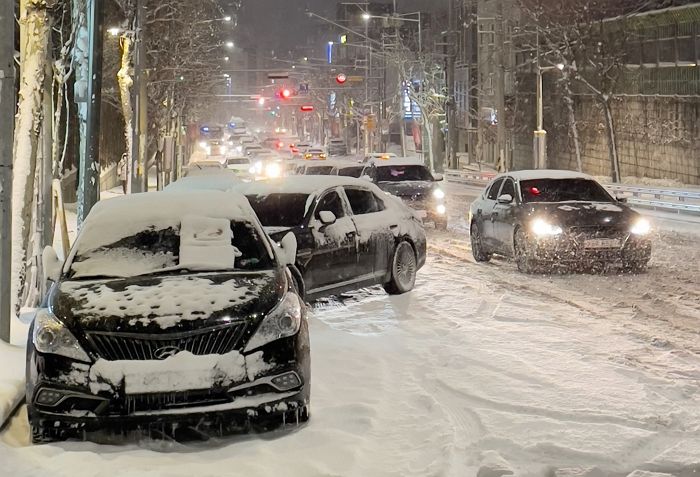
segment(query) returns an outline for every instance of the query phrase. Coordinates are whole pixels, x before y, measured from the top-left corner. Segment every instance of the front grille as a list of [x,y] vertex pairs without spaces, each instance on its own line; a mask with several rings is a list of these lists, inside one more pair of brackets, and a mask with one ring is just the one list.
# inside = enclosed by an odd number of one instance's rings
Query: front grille
[[173,392],[165,393],[141,394],[126,395],[124,398],[124,405],[127,413],[132,413],[142,411],[152,411],[181,408],[203,406],[207,406],[229,402],[231,399],[224,393],[213,392],[209,390],[202,391]]
[[178,351],[187,351],[195,355],[225,354],[236,349],[246,329],[246,323],[235,323],[189,332],[179,333],[153,334],[98,332],[87,332],[88,339],[99,356],[107,360],[145,360],[164,359]]
[[570,233],[575,236],[586,239],[609,238],[623,238],[627,235],[626,231],[617,227],[607,226],[579,226],[570,228]]

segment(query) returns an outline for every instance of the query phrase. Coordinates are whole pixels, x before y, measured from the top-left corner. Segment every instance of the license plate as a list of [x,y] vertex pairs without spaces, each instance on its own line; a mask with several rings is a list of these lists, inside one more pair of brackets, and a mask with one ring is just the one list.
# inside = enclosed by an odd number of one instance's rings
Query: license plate
[[584,242],[584,248],[596,249],[619,248],[621,244],[620,239],[591,239]]

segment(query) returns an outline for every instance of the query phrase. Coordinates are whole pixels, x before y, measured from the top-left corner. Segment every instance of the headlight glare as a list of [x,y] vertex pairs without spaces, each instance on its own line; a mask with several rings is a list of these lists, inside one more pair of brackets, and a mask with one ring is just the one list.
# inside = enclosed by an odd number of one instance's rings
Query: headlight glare
[[436,199],[440,200],[444,199],[446,195],[444,191],[443,190],[438,188],[433,191],[433,195]]
[[35,348],[42,353],[58,355],[85,362],[91,362],[90,358],[80,345],[75,337],[55,316],[45,309],[42,309],[37,312],[34,323],[34,328],[32,337]]
[[651,225],[648,220],[643,218],[639,218],[631,227],[630,232],[635,235],[644,235],[648,234],[651,230]]
[[279,304],[264,318],[259,327],[248,343],[244,351],[249,352],[276,340],[295,335],[300,329],[302,317],[302,305],[297,295],[293,293],[287,293]]
[[559,235],[563,233],[563,229],[559,226],[550,224],[550,223],[543,219],[535,219],[531,224],[531,230],[535,235],[540,236],[554,236]]

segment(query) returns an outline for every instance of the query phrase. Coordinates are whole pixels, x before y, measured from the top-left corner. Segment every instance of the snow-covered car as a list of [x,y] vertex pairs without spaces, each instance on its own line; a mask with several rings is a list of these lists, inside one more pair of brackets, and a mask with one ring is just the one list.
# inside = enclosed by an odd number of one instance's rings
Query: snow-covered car
[[389,161],[372,161],[361,174],[367,176],[383,190],[398,197],[417,212],[421,217],[433,222],[436,228],[446,229],[448,221],[446,203],[446,195],[440,183],[444,180],[442,174],[434,174],[421,162],[409,159],[396,159]]
[[331,175],[333,171],[334,167],[332,164],[328,164],[324,162],[320,164],[316,163],[310,163],[304,164],[299,172],[300,175]]
[[334,164],[334,168],[331,174],[345,177],[349,177],[358,178],[362,177],[365,170],[366,166],[362,164],[358,164],[357,162],[345,161],[336,161]]
[[231,171],[240,176],[249,176],[255,173],[249,157],[237,156],[232,157],[226,157],[226,168]]
[[245,185],[243,190],[266,230],[274,240],[279,240],[291,231],[295,234],[298,243],[295,276],[297,287],[308,300],[373,285],[383,285],[387,292],[393,294],[405,293],[414,287],[417,271],[424,265],[426,258],[426,236],[420,219],[398,199],[386,194],[370,182],[352,178],[332,176],[292,176],[280,180],[255,182]]
[[650,222],[620,200],[613,197],[592,177],[576,172],[553,170],[511,172],[497,176],[490,182],[481,195],[471,206],[469,216],[472,249],[475,261],[486,262],[495,254],[514,258],[520,271],[527,272],[550,269],[555,265],[571,265],[595,268],[603,264],[617,262],[630,271],[644,271],[651,257]]
[[222,162],[218,160],[200,160],[191,162],[183,168],[183,176],[187,177],[200,175],[217,174],[226,169],[225,168]]
[[55,282],[46,300],[47,307],[39,310],[31,326],[27,351],[27,378],[26,399],[33,442],[64,439],[99,430],[157,429],[167,434],[196,429],[194,433],[267,429],[309,419],[309,342],[305,308],[297,293],[288,266],[294,265],[296,246],[292,233],[276,244],[270,241],[245,197],[232,192],[190,190],[185,193],[157,192],[117,198],[99,202],[88,216],[64,265],[50,247],[43,252],[47,278]]
[[208,190],[231,191],[236,190],[242,183],[240,178],[235,174],[230,171],[224,170],[217,173],[213,173],[183,177],[167,185],[163,190],[170,192],[179,192],[191,190]]

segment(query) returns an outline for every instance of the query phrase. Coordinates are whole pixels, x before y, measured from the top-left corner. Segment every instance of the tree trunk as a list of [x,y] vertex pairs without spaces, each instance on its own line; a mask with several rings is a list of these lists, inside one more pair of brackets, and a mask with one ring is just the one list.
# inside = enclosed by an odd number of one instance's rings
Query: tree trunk
[[35,185],[38,139],[42,119],[45,67],[50,27],[46,4],[43,0],[30,0],[27,5],[26,16],[19,20],[26,31],[26,45],[20,85],[17,117],[15,129],[14,150],[12,216],[12,287],[11,306],[13,311],[18,317],[26,284],[26,277],[29,241],[35,192]]
[[605,122],[608,139],[608,143],[609,157],[611,162],[612,182],[615,183],[620,182],[621,177],[620,174],[620,166],[617,146],[615,126],[610,103],[610,98],[606,97],[600,99],[604,110],[605,118]]
[[129,192],[131,189],[131,179],[132,175],[130,169],[132,163],[133,118],[133,107],[131,103],[131,88],[133,84],[133,80],[129,74],[129,70],[131,65],[131,39],[125,35],[120,38],[122,51],[121,60],[121,67],[117,74],[122,111],[124,119],[124,130],[126,149],[125,153],[126,155],[127,172],[126,176],[129,182],[128,187]]
[[580,141],[578,126],[576,118],[573,96],[569,80],[566,77],[564,81],[565,86],[564,89],[565,95],[564,99],[567,106],[569,125],[572,139],[574,143],[575,153],[578,172],[582,172],[582,163]]

